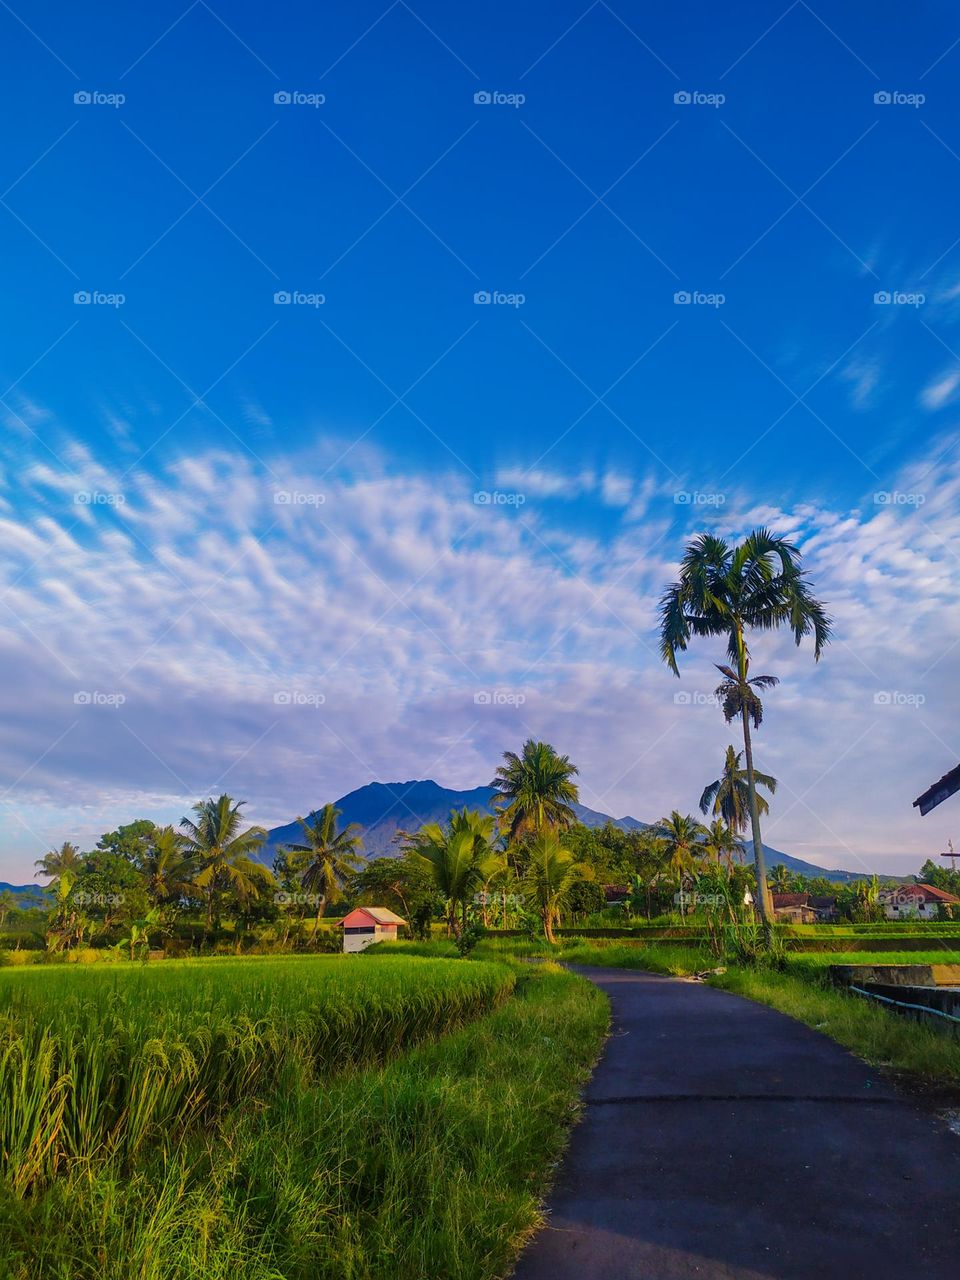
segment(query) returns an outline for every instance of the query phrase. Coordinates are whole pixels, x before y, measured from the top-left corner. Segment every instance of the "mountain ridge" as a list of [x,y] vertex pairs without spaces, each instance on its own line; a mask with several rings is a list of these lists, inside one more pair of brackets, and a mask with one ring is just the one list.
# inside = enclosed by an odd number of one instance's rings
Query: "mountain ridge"
[[[400,831],[414,832],[429,822],[445,822],[452,808],[466,807],[492,811],[493,788],[487,785],[461,790],[442,787],[432,779],[416,779],[405,782],[371,782],[346,794],[333,803],[341,812],[340,826],[356,823],[362,828],[363,851],[367,857],[398,856],[397,836]],[[846,882],[870,878],[868,873],[823,868],[764,844],[768,868],[782,862],[791,871],[810,876],[822,876],[834,881]],[[258,854],[259,859],[269,865],[278,849],[285,844],[302,841],[300,821],[296,820],[271,829]],[[602,826],[609,822],[623,830],[641,830],[651,825],[629,815],[617,818],[577,803],[573,806],[579,820],[589,827]],[[746,843],[746,861],[752,860],[752,842]]]

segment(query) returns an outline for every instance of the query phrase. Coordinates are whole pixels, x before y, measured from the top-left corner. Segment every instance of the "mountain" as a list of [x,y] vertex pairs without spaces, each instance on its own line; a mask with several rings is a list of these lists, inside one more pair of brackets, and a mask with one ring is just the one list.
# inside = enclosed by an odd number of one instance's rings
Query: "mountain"
[[16,885],[6,882],[0,881],[0,892],[8,891],[14,894],[24,894],[29,896],[42,897],[48,891],[37,884]]
[[[445,823],[452,808],[473,808],[492,811],[493,788],[485,785],[462,791],[444,788],[432,780],[413,780],[405,782],[386,783],[374,782],[353,791],[334,802],[341,812],[340,825],[355,823],[362,827],[363,851],[368,857],[394,856],[399,852],[396,837],[399,830],[412,832],[429,822]],[[764,844],[768,868],[782,862],[792,871],[844,882],[867,878],[864,874],[839,870],[829,871]],[[298,820],[270,830],[258,857],[269,865],[278,847],[302,841],[302,831]],[[640,830],[649,825],[631,816],[616,818],[579,804],[574,806],[579,821],[591,828],[611,822],[622,830]],[[746,842],[746,860],[752,860],[752,843]]]

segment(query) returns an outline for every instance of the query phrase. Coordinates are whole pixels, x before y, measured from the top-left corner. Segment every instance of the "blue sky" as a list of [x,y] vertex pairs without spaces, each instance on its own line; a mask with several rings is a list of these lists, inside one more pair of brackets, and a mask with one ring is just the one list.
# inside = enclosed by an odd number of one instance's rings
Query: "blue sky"
[[[960,21],[952,6],[744,4],[729,12],[616,4],[489,5],[465,13],[439,4],[212,5],[2,8],[8,62],[0,214],[6,272],[0,368],[4,420],[2,640],[9,680],[1,735],[3,873],[19,879],[48,844],[90,836],[140,812],[174,820],[216,784],[248,799],[251,818],[274,823],[373,778],[432,776],[456,786],[487,781],[500,752],[531,732],[548,736],[581,763],[586,803],[647,818],[693,806],[730,736],[714,706],[679,705],[653,650],[654,605],[688,534],[707,526],[735,535],[762,518],[796,534],[838,621],[838,639],[820,668],[776,640],[760,649],[785,679],[769,713],[764,761],[794,789],[771,819],[770,842],[828,864],[908,871],[952,834],[947,806],[920,826],[909,801],[956,760],[956,447],[960,336],[960,133],[956,90]],[[687,690],[710,691],[710,653],[691,654]],[[525,698],[477,710],[474,693],[499,687]],[[115,697],[77,705],[76,691]]]

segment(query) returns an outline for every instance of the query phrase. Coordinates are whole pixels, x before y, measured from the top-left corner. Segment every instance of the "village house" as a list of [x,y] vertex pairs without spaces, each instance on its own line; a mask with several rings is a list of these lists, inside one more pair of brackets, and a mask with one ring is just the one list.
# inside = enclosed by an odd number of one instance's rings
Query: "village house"
[[887,920],[910,919],[933,920],[939,918],[939,907],[945,907],[950,915],[960,916],[960,898],[948,892],[927,884],[905,884],[881,891],[879,898]]
[[388,941],[396,941],[399,926],[407,924],[405,920],[387,908],[361,906],[350,912],[342,921],[343,933],[343,952],[348,953],[356,953],[362,951],[375,942]]

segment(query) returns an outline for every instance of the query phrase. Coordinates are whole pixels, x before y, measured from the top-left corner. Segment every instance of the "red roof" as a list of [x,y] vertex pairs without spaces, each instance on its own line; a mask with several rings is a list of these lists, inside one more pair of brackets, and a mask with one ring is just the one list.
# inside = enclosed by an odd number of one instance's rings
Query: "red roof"
[[910,898],[918,899],[928,902],[941,902],[947,904],[960,904],[960,898],[946,891],[925,883],[902,885],[885,891],[882,895],[883,899]]
[[809,895],[804,892],[799,892],[795,893],[775,893],[771,895],[773,903],[774,909],[796,907],[808,905],[809,901]]

